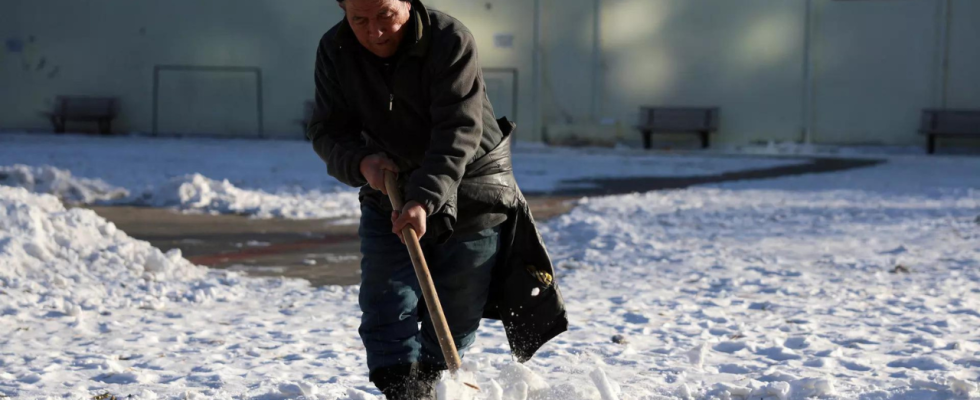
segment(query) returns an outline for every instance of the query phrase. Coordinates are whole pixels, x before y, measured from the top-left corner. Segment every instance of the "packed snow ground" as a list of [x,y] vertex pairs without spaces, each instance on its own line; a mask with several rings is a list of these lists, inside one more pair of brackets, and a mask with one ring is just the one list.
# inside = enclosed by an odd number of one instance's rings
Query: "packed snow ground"
[[[477,343],[464,360],[483,391],[477,398],[546,400],[704,398],[788,398],[935,399],[980,396],[980,172],[980,158],[901,156],[875,167],[851,171],[582,200],[576,210],[540,226],[557,265],[572,328],[544,347],[526,367],[512,363],[500,323],[488,322],[481,329]],[[209,271],[129,237],[90,211],[64,208],[54,196],[29,193],[26,189],[0,187],[0,394],[16,398],[90,398],[102,393],[139,398],[371,399],[378,395],[366,378],[362,346],[358,337],[357,287],[310,288],[302,281],[246,278],[229,271]]]
[[843,398],[943,398],[976,393],[980,368],[980,167],[980,159],[893,158],[887,165],[841,173],[726,184],[715,187],[589,199],[569,214],[546,225],[544,234],[565,273],[563,279],[578,327],[562,339],[568,344],[621,334],[629,345],[593,344],[583,353],[602,361],[609,376],[634,389],[638,399],[672,386],[711,398],[752,392],[739,386],[781,392],[789,387],[797,397],[807,393],[834,393]]
[[[34,192],[53,194],[71,203],[115,202],[174,208],[190,212],[245,214],[260,218],[286,218],[297,219],[357,217],[360,213],[356,189],[345,186],[326,174],[324,165],[307,142],[297,141],[85,136],[73,135],[0,134],[0,185],[25,187]],[[799,163],[799,160],[738,157],[668,157],[637,153],[624,157],[623,153],[599,149],[580,151],[520,143],[515,150],[515,172],[526,191],[547,192],[589,185],[567,181],[589,178],[633,176],[684,176],[709,175],[748,169],[758,169]]]

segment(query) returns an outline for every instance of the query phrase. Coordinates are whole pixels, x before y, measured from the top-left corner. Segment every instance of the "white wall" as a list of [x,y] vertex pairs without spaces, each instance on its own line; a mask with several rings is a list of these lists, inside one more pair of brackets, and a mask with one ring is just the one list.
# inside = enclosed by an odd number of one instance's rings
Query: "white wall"
[[[534,5],[532,0],[492,0],[488,1],[468,0],[429,0],[424,2],[426,6],[446,12],[464,23],[471,31],[476,39],[481,65],[486,69],[517,69],[518,85],[518,101],[515,107],[509,107],[512,91],[510,87],[512,81],[501,74],[484,74],[489,87],[494,83],[489,80],[500,79],[499,84],[503,85],[500,104],[494,104],[497,117],[506,116],[518,123],[517,136],[523,140],[537,140],[538,136],[533,128],[535,109],[533,102],[533,61]],[[512,47],[497,47],[494,42],[494,35],[510,35],[514,38]]]
[[[804,0],[541,0],[542,81],[538,109],[534,100],[534,0],[428,0],[426,4],[458,17],[475,33],[484,67],[516,68],[519,75],[517,105],[498,100],[498,114],[517,113],[519,139],[534,140],[542,137],[533,120],[540,119],[543,125],[576,124],[604,136],[617,132],[594,128],[597,122],[616,122],[623,138],[638,142],[639,137],[632,129],[639,105],[701,105],[722,107],[722,127],[715,142],[740,143],[765,140],[800,140],[804,125]],[[333,0],[176,0],[165,2],[145,0],[6,0],[0,20],[0,130],[50,130],[49,124],[36,113],[49,108],[56,94],[120,95],[124,107],[116,131],[151,131],[153,66],[165,64],[233,66],[253,66],[261,69],[265,135],[301,137],[302,102],[313,97],[312,76],[316,41],[343,16]],[[949,42],[950,64],[945,73],[941,61],[944,0],[813,0],[813,139],[820,143],[920,143],[915,131],[920,108],[941,105],[980,108],[980,48],[980,0],[954,0]],[[227,93],[249,91],[247,77],[225,75],[171,78],[204,92],[195,94],[172,83],[160,108],[190,126],[234,130],[255,124],[257,115],[249,114],[251,97],[238,95],[235,102],[205,114],[195,111]],[[598,74],[594,66],[594,8],[601,1],[599,32],[601,54]],[[493,76],[497,99],[510,96],[506,76]],[[494,34],[512,34],[515,42],[511,48],[494,47]],[[15,39],[24,43],[23,52],[9,51],[5,42]]]
[[[604,56],[604,95],[601,110],[602,116],[611,116],[631,125],[636,123],[639,105],[667,106],[720,106],[722,123],[718,139],[725,142],[745,142],[755,140],[792,140],[800,137],[802,86],[803,2],[778,0],[684,0],[603,0],[602,45]],[[628,138],[637,139],[639,135],[631,134]]]
[[814,140],[821,143],[913,143],[922,139],[916,134],[921,110],[933,105],[936,91],[937,20],[935,16],[939,2],[916,0],[893,0],[889,1],[820,1],[815,15],[817,26],[814,42],[815,91],[814,112]]
[[[219,0],[198,1],[184,0],[161,2],[146,0],[131,1],[15,0],[5,2],[4,18],[13,18],[0,24],[0,38],[34,38],[34,43],[27,45],[23,53],[5,52],[0,62],[0,83],[3,89],[0,99],[0,127],[7,129],[50,129],[49,124],[35,113],[48,108],[56,95],[64,94],[120,96],[122,101],[122,112],[114,127],[116,131],[151,131],[153,70],[155,65],[170,64],[224,66],[254,66],[262,69],[266,134],[301,137],[301,130],[294,121],[302,117],[302,102],[313,96],[312,77],[316,45],[321,35],[341,18],[341,12],[331,0],[292,0],[288,3],[272,0],[253,1]],[[241,118],[254,119],[256,115],[248,115]],[[45,66],[37,68],[43,58]]]
[[[586,126],[603,120],[619,122],[622,139],[638,142],[638,135],[627,128],[636,123],[640,105],[672,105],[721,106],[721,130],[713,140],[724,143],[803,139],[806,81],[804,77],[806,9],[804,0],[545,0],[548,7],[545,24],[546,74],[543,115],[547,126],[572,122]],[[941,41],[943,0],[813,0],[812,35],[810,51],[814,87],[811,98],[812,138],[816,143],[863,143],[918,144],[924,139],[916,133],[921,108],[942,105]],[[980,0],[953,0],[947,99],[949,106],[980,108],[980,45]],[[602,59],[599,115],[592,115],[592,18],[594,1],[601,1],[601,37]],[[600,135],[611,134],[589,126]]]
[[[49,123],[36,113],[50,108],[55,96],[62,94],[121,96],[122,116],[114,123],[114,131],[151,131],[153,110],[153,73],[155,65],[175,65],[257,67],[261,69],[265,136],[302,137],[298,121],[302,116],[304,100],[312,99],[315,49],[322,34],[343,17],[334,0],[270,0],[146,1],[12,0],[0,15],[0,38],[25,41],[25,52],[0,52],[0,129],[51,130]],[[534,14],[529,2],[511,1],[496,3],[488,10],[484,2],[435,0],[426,5],[442,9],[463,20],[476,35],[483,66],[517,68],[519,79],[519,104],[501,104],[499,114],[517,114],[521,127],[519,135],[533,135],[530,123],[533,118],[531,60]],[[210,134],[242,134],[242,127],[256,126],[257,108],[243,103],[255,102],[255,94],[244,100],[238,96],[248,79],[235,72],[188,73],[189,76],[160,81],[165,86],[172,80],[198,83],[180,86],[199,91],[161,88],[158,121],[161,131],[199,128]],[[512,48],[495,48],[492,35],[499,33],[514,34],[515,40]],[[488,78],[502,80],[504,92],[496,94],[511,103],[511,74],[496,74]],[[213,113],[199,112],[202,105],[216,102],[223,96],[234,105],[215,106]],[[167,72],[162,76],[173,76],[178,72]],[[35,42],[26,43],[32,35]]]
[[950,48],[948,80],[948,91],[946,96],[947,106],[954,108],[980,108],[980,1],[972,0],[953,0],[952,5],[953,16],[950,27]]
[[541,58],[543,79],[541,84],[542,102],[542,118],[548,122],[586,123],[591,119],[591,101],[593,96],[598,94],[593,92],[593,28],[594,0],[541,0],[546,11],[542,14],[541,22],[543,54]]

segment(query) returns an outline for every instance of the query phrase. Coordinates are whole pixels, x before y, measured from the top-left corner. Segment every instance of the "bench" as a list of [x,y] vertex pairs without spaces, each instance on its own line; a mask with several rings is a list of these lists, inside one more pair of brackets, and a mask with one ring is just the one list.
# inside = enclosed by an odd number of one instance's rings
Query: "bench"
[[936,147],[936,138],[940,136],[951,137],[975,137],[980,138],[980,110],[950,109],[924,109],[922,115],[920,133],[928,137],[927,149],[929,154],[934,154]]
[[699,134],[702,148],[709,148],[709,134],[718,131],[720,110],[716,107],[707,108],[689,107],[651,107],[643,106],[640,110],[640,123],[636,128],[642,133],[644,148],[649,150],[652,146],[652,133],[694,133]]
[[41,113],[50,119],[56,133],[65,133],[67,121],[82,121],[89,122],[94,121],[98,123],[99,132],[103,134],[111,134],[111,121],[118,115],[119,103],[118,98],[89,97],[81,96],[57,96],[52,112]]
[[313,115],[315,106],[313,101],[308,100],[304,102],[304,114],[303,119],[297,120],[296,122],[301,125],[303,136],[308,142],[309,140],[306,134],[308,127]]

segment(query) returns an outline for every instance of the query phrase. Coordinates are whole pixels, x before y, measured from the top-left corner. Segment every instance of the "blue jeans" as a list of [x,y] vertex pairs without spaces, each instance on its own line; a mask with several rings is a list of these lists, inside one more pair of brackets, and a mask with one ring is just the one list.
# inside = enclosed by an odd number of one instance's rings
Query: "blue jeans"
[[[367,363],[370,370],[406,363],[421,362],[445,366],[445,362],[427,311],[419,318],[419,307],[424,307],[424,302],[407,248],[392,231],[390,215],[362,204],[359,232],[362,253],[359,304],[363,314],[359,331],[367,353]],[[454,236],[445,244],[422,243],[423,251],[455,343],[461,355],[474,341],[489,293],[489,284],[499,245],[499,226],[459,237]]]

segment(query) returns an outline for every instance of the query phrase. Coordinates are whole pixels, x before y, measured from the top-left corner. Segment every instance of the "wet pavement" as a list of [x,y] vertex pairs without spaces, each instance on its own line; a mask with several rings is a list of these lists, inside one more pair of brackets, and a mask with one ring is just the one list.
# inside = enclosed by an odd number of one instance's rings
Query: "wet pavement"
[[[360,256],[356,220],[344,219],[301,220],[259,219],[232,215],[183,214],[169,209],[113,206],[109,207],[88,207],[134,238],[149,242],[162,250],[180,249],[184,257],[197,264],[216,268],[241,270],[255,276],[281,276],[308,279],[313,286],[358,284]],[[544,220],[569,211],[577,197],[549,196],[528,198],[533,214],[539,220]]]
[[[313,286],[358,284],[360,256],[356,220],[303,220],[257,219],[234,215],[183,214],[169,209],[112,206],[108,207],[88,207],[133,237],[147,241],[164,251],[177,248],[192,262],[210,267],[240,270],[255,276],[281,276],[308,279]],[[573,182],[576,189],[547,193],[526,192],[528,201],[536,220],[543,221],[568,212],[580,197],[685,188],[693,185],[751,179],[763,179],[806,174],[831,172],[877,165],[881,160],[814,158],[803,164],[706,176],[593,179]]]

